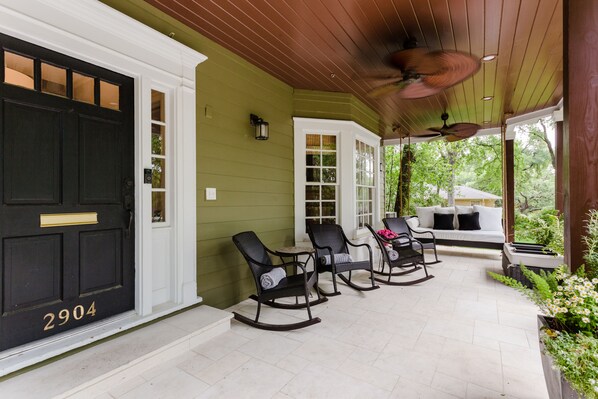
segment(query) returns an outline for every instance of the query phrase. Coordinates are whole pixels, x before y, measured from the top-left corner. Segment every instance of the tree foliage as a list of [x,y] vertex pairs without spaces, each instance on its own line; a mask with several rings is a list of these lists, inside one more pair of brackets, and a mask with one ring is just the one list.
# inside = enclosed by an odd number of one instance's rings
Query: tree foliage
[[[399,147],[386,147],[386,190],[385,207],[386,211],[396,211],[400,214],[414,214],[416,206],[448,205],[455,186],[459,185],[472,187],[502,197],[502,152],[500,136],[494,135],[473,138],[451,143],[441,140],[409,145],[411,163],[406,164]],[[554,185],[555,163],[554,149],[550,140],[550,132],[555,122],[546,117],[537,123],[516,127],[516,139],[514,145],[515,203],[516,213],[528,215],[546,208],[554,208]],[[409,201],[397,199],[397,193],[402,186],[404,193],[409,192]],[[448,201],[440,196],[442,190],[448,194]],[[394,205],[399,203],[403,204],[402,209]],[[403,180],[399,177],[403,169]],[[409,181],[409,188],[403,187]],[[501,206],[501,201],[497,201],[497,206]],[[401,158],[404,164],[401,169]]]

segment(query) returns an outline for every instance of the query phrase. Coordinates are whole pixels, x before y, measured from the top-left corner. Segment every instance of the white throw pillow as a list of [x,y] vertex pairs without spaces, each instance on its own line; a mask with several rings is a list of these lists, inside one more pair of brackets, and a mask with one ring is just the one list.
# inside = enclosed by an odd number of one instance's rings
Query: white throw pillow
[[487,207],[483,206],[475,205],[473,207],[473,212],[479,212],[479,221],[481,230],[492,231],[503,231],[502,220],[502,208]]
[[434,214],[439,207],[440,206],[433,206],[431,207],[416,207],[416,213],[419,220],[419,226],[425,228],[432,228],[434,223]]
[[473,212],[473,206],[463,206],[455,205],[455,229],[459,229],[458,215],[461,214],[472,214]]

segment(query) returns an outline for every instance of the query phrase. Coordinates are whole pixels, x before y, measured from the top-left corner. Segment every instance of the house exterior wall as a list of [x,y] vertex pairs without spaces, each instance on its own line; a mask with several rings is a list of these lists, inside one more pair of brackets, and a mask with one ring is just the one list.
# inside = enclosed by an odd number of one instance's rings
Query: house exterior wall
[[455,199],[455,205],[461,206],[465,206],[480,205],[488,207],[496,207],[496,200],[490,199]]
[[[351,120],[377,133],[380,129],[379,116],[367,106],[350,94],[321,92],[308,90],[296,90],[141,0],[101,0],[106,4],[167,35],[174,32],[174,39],[206,55],[209,59],[197,67],[197,278],[198,294],[206,305],[224,308],[244,300],[255,290],[253,280],[243,259],[232,243],[231,236],[244,230],[254,230],[267,246],[274,249],[294,244],[294,213],[293,116]],[[249,113],[257,114],[270,124],[270,138],[266,141],[255,140],[253,130],[249,123]],[[205,200],[206,187],[217,188],[217,198],[214,202]]]
[[[209,60],[197,67],[197,146],[197,273],[198,293],[207,305],[224,308],[243,300],[254,291],[254,284],[248,268],[232,242],[231,236],[244,230],[254,230],[267,246],[274,248],[292,245],[294,232],[293,213],[294,206],[293,187],[293,88],[287,85],[141,0],[105,0],[104,3],[167,35],[173,31],[175,39],[207,56]],[[266,141],[255,140],[253,130],[249,123],[249,113],[257,114],[270,124],[270,139]],[[205,201],[205,187],[217,188],[216,201]]]

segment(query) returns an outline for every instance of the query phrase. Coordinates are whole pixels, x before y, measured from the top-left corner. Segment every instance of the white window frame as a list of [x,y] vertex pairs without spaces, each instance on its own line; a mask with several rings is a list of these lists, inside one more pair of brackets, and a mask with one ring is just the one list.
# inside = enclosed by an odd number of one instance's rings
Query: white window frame
[[[337,136],[337,224],[341,225],[349,238],[357,239],[369,236],[367,229],[357,229],[356,220],[356,184],[355,141],[358,140],[374,148],[374,181],[376,185],[374,189],[374,199],[379,197],[380,188],[379,183],[379,159],[380,137],[362,126],[352,121],[294,117],[294,135],[295,203],[295,243],[302,243],[309,242],[305,226],[305,195],[306,175],[305,170],[306,134],[324,134]],[[374,200],[373,217],[375,225],[380,222],[380,203]]]
[[[165,86],[158,85],[154,83],[151,89],[153,91],[157,91],[164,94],[164,101],[165,113],[164,122],[154,121],[151,117],[150,111],[150,130],[149,134],[150,140],[152,134],[151,129],[151,125],[155,124],[164,126],[165,130],[165,142],[166,150],[163,156],[158,156],[153,154],[150,145],[150,159],[154,158],[163,159],[166,171],[164,176],[165,180],[165,187],[162,189],[157,189],[152,186],[151,189],[152,194],[155,192],[165,192],[165,220],[161,222],[152,222],[152,228],[157,228],[170,227],[174,217],[172,203],[172,183],[173,175],[172,171],[174,163],[173,159],[174,155],[173,147],[174,143],[171,126],[173,122],[173,113],[174,107],[173,100],[172,89]],[[150,95],[150,105],[151,103],[151,93]]]
[[[374,215],[375,203],[377,200],[376,196],[377,192],[376,189],[377,185],[376,160],[376,150],[375,146],[370,145],[361,140],[358,137],[355,141],[355,150],[354,154],[355,160],[355,171],[358,172],[358,142],[368,147],[372,148],[373,153],[372,166],[372,174],[373,172],[372,181],[373,185],[358,184],[357,179],[357,173],[355,173],[355,197],[355,222],[356,226],[359,235],[362,230],[367,230],[365,227],[361,228],[357,219],[361,216],[358,211],[359,207],[358,205],[360,201],[365,202],[365,201],[359,199],[358,192],[359,187],[364,187],[369,189],[373,189],[371,198],[368,202],[372,202],[372,212],[370,213],[368,212],[363,214],[372,215],[372,220],[370,224],[374,224],[375,222]],[[363,171],[367,172],[367,169]]]

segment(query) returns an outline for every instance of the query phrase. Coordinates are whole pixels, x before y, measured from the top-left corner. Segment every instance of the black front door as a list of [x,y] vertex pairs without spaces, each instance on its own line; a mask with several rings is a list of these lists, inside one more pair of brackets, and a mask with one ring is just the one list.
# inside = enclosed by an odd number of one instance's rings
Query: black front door
[[2,147],[0,165],[0,240],[1,282],[0,351],[55,334],[134,308],[134,289],[133,82],[130,78],[90,64],[1,34],[2,62],[0,93],[0,143]]

